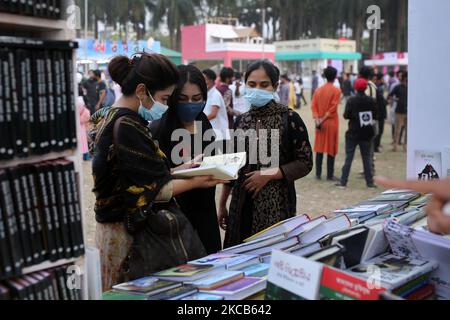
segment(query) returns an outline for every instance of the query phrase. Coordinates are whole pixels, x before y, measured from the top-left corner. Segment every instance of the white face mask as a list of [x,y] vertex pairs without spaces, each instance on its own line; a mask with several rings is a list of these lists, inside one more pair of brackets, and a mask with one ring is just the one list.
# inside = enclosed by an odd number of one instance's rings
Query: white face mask
[[139,111],[138,112],[145,120],[150,121],[155,121],[161,119],[165,113],[166,113],[169,108],[168,106],[161,103],[155,100],[151,94],[147,91],[147,92],[153,103],[153,105],[151,109],[147,109],[143,104],[141,100],[140,101]]
[[245,98],[252,106],[256,107],[261,108],[265,106],[271,101],[275,99],[274,96],[274,92],[260,89],[251,88],[247,87],[245,91]]

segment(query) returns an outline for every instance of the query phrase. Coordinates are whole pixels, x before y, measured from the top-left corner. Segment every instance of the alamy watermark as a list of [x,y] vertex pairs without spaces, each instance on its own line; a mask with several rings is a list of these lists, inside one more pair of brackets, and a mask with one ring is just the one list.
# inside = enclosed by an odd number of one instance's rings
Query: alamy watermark
[[[172,163],[176,165],[181,165],[192,160],[190,154],[202,154],[206,157],[210,157],[214,155],[247,152],[247,165],[256,165],[266,169],[272,169],[280,167],[280,129],[263,129],[257,130],[251,129],[245,131],[241,129],[235,130],[227,130],[227,132],[219,135],[225,136],[228,139],[215,141],[213,137],[217,136],[217,131],[211,129],[207,130],[201,135],[196,135],[192,136],[191,132],[185,129],[177,129],[172,133],[171,141],[177,143],[172,150],[170,155]],[[202,122],[196,122],[197,131],[202,133]],[[205,143],[208,145],[204,148]]]
[[66,8],[65,12],[66,18],[65,17],[66,23],[66,25],[69,30],[80,30],[82,27],[81,14],[81,10],[79,6],[75,5],[70,5]]
[[74,265],[67,267],[66,273],[67,275],[66,285],[69,290],[81,290],[82,286],[81,283],[82,283],[81,279],[82,273],[81,267]]
[[368,30],[380,30],[381,28],[382,21],[381,16],[381,8],[377,5],[372,5],[367,8],[367,9],[366,13],[370,15],[367,20],[367,26]]

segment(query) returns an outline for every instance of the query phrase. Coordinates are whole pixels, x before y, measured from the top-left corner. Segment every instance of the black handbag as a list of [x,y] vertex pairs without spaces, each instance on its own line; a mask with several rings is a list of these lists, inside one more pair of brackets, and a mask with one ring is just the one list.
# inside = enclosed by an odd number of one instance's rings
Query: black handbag
[[145,277],[157,272],[181,265],[185,264],[190,261],[205,257],[207,253],[196,232],[185,215],[181,211],[175,201],[170,202],[172,203],[160,206],[154,205],[152,211],[148,214],[142,229],[133,236],[133,242],[128,255],[123,266],[124,281],[129,281]]

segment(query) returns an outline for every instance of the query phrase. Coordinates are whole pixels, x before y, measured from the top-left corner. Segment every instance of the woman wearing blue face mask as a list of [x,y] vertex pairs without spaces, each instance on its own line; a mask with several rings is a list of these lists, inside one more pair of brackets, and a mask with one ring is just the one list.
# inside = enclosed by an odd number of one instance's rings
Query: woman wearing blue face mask
[[[275,93],[277,89],[280,72],[270,61],[256,61],[248,67],[245,80],[246,84],[246,92],[245,96],[251,106],[249,112],[237,118],[234,128],[248,132],[252,130],[256,132],[260,142],[254,141],[244,143],[248,158],[247,165],[240,171],[239,176],[233,187],[229,185],[224,186],[220,202],[219,215],[219,223],[226,232],[224,248],[230,247],[241,243],[247,238],[279,222],[292,217],[297,213],[295,181],[308,175],[313,168],[312,151],[306,127],[298,114],[287,107],[276,102]],[[279,167],[272,167],[260,158],[262,154],[253,155],[251,145],[265,145],[269,151],[273,142],[279,145],[279,155],[271,155],[272,160],[277,160]],[[279,130],[279,141],[262,141],[261,129],[270,132],[267,136],[274,134],[273,130]],[[232,197],[229,212],[226,207],[230,193]]]
[[[200,177],[187,180],[174,180],[171,174],[170,163],[153,138],[148,127],[148,121],[157,121],[168,111],[167,103],[179,80],[178,69],[163,55],[141,53],[130,59],[124,56],[114,57],[109,66],[109,72],[113,80],[121,86],[123,95],[105,115],[100,123],[95,143],[95,153],[93,162],[94,190],[96,197],[95,209],[97,224],[96,240],[101,256],[103,288],[108,291],[115,284],[147,276],[155,272],[182,264],[194,259],[203,257],[206,253],[194,231],[187,236],[194,242],[184,243],[180,237],[179,248],[169,244],[174,228],[172,221],[175,216],[174,212],[179,209],[174,198],[183,193],[194,189],[215,187],[219,182],[207,177]],[[166,212],[171,219],[154,221],[157,212]],[[177,225],[184,230],[190,230],[186,225]],[[148,241],[146,234],[151,235],[153,241]],[[162,228],[151,231],[158,226]]]
[[[203,139],[206,131],[213,129],[207,117],[203,112],[208,93],[207,86],[202,72],[192,65],[177,66],[180,74],[180,80],[173,94],[169,99],[169,110],[161,120],[152,122],[150,129],[154,137],[159,143],[160,147],[165,154],[170,156],[171,167],[175,169],[184,157],[186,161],[200,157],[211,142]],[[176,199],[182,210],[188,218],[197,232],[208,254],[216,253],[222,249],[219,225],[218,224],[215,197],[216,187],[206,189],[199,189],[190,191],[177,196]],[[184,135],[175,139],[173,133],[177,130],[183,131]],[[198,144],[197,149],[194,143]]]

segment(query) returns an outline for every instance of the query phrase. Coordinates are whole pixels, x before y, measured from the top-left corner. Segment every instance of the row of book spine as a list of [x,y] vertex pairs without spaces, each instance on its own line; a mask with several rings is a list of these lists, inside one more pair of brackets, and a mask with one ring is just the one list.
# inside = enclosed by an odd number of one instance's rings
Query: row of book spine
[[40,41],[11,37],[0,37],[0,137],[0,160],[10,160],[14,158],[24,158],[34,155],[40,155],[73,149],[77,148],[76,109],[74,95],[73,50],[76,45],[71,42]]
[[[80,288],[77,288],[77,281],[71,281],[70,277],[72,276],[70,270],[71,265],[64,266],[19,277],[10,279],[0,283],[0,300],[82,300]],[[67,283],[72,283],[74,284],[73,288],[67,285]]]
[[73,162],[64,159],[27,166],[22,166],[0,171],[0,279],[5,279],[22,274],[23,268],[33,266],[47,261],[54,262],[63,259],[78,258],[84,254],[84,243],[82,227],[82,217],[77,179]]
[[0,12],[14,13],[15,14],[51,19],[60,19],[62,11],[62,0],[0,0]]

